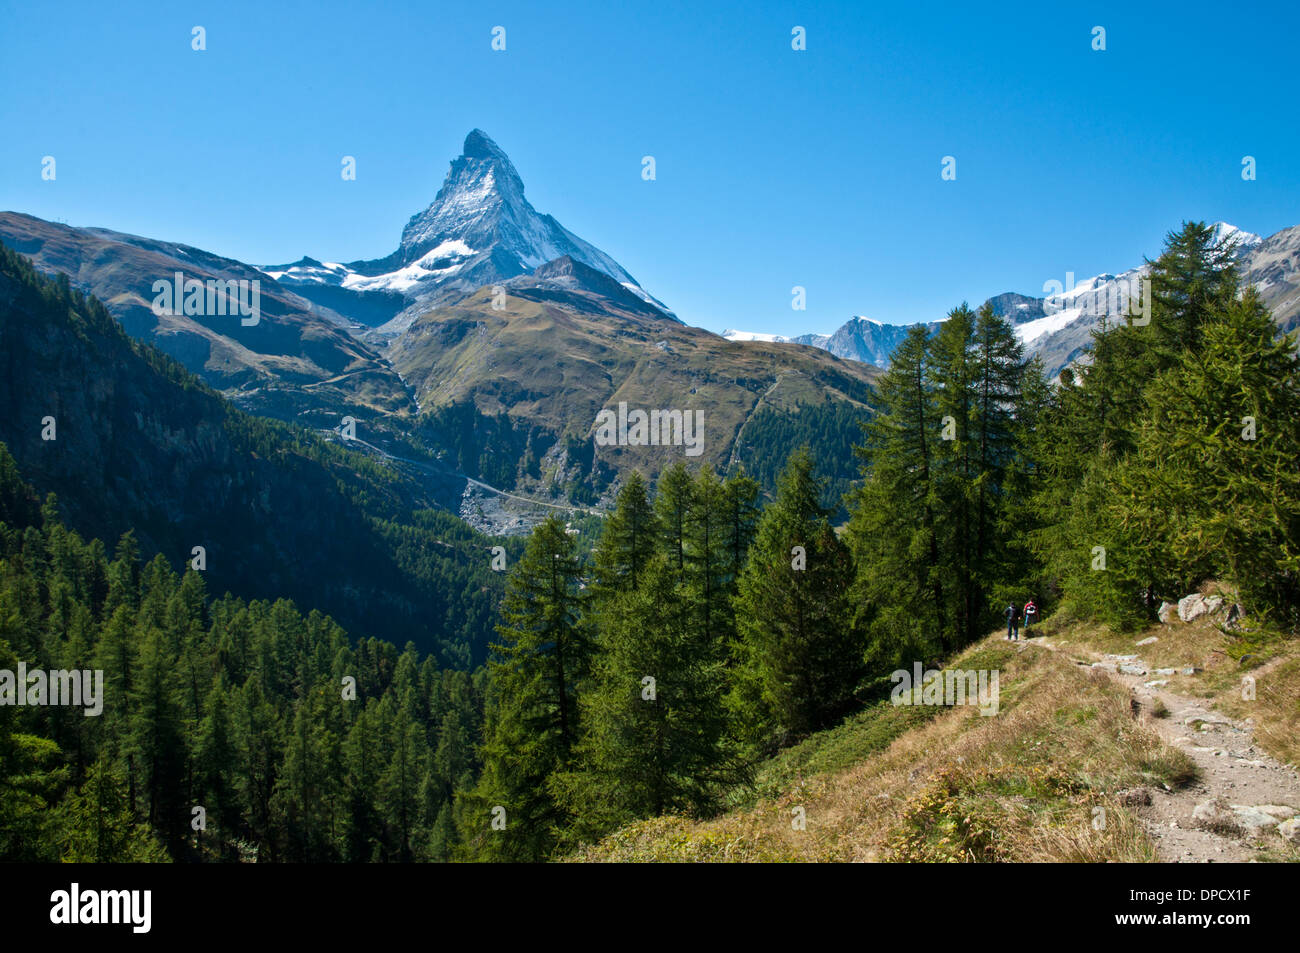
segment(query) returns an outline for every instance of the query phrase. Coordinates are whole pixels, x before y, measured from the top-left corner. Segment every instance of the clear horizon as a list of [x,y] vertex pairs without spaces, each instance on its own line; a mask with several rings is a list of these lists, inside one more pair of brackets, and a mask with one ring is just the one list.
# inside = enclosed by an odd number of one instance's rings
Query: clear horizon
[[[851,5],[717,4],[705,11],[672,2],[638,14],[585,3],[562,22],[524,5],[503,4],[486,13],[395,4],[362,13],[337,3],[275,9],[245,4],[179,14],[160,4],[113,10],[73,3],[4,9],[0,75],[10,93],[0,108],[0,208],[178,242],[257,265],[378,258],[394,250],[404,223],[432,200],[469,130],[481,127],[512,157],[532,205],[612,256],[689,325],[777,334],[830,333],[856,314],[893,324],[935,320],[959,303],[1009,291],[1040,295],[1044,281],[1118,272],[1158,253],[1164,234],[1186,220],[1225,221],[1265,237],[1300,221],[1299,134],[1285,118],[1289,63],[1300,12],[1279,2],[1232,15],[1209,4],[1160,4],[1139,12],[1109,2],[1047,12],[1022,3],[992,12],[863,11]],[[356,181],[338,175],[343,155],[357,157]],[[656,157],[656,180],[641,179],[643,155]],[[806,288],[807,311],[790,308],[795,285]],[[807,50],[790,49],[794,26],[805,27]],[[941,160],[956,157],[956,180],[941,180]],[[492,51],[492,28],[506,27],[506,50]],[[46,155],[57,159],[56,181],[41,180]],[[1256,159],[1257,179],[1242,180],[1242,157]],[[195,25],[205,27],[206,50],[190,48]],[[1092,50],[1097,25],[1106,28],[1106,50]]]

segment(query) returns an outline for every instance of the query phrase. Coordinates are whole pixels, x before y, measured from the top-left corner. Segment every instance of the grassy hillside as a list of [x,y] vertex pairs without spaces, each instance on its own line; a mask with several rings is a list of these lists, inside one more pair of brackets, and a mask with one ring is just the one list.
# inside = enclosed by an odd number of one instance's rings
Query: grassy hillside
[[[373,350],[348,332],[343,317],[311,303],[252,267],[192,247],[100,229],[73,228],[26,215],[0,212],[0,242],[29,257],[43,274],[67,274],[71,286],[100,299],[131,337],[150,342],[235,402],[252,412],[289,420],[305,412],[329,413],[332,423],[345,413],[406,415],[412,408],[401,380]],[[156,315],[152,309],[154,280],[171,280],[176,271],[195,279],[259,280],[261,319],[255,326],[243,327],[238,319],[227,316]]]
[[[1118,636],[1091,623],[1052,621],[1043,625],[1036,643],[1012,643],[993,635],[950,660],[946,668],[1000,670],[1000,711],[984,718],[975,707],[896,707],[885,699],[762,764],[751,787],[735,792],[732,811],[706,822],[665,816],[626,827],[570,859],[584,861],[986,861],[1151,861],[1159,859],[1146,817],[1151,790],[1199,800],[1212,794],[1188,752],[1163,740],[1154,722],[1169,715],[1158,705],[1145,710],[1122,679],[1090,662],[1100,653],[1131,654],[1145,633]],[[1245,666],[1235,657],[1248,642],[1207,625],[1158,626],[1158,642],[1141,648],[1153,668],[1188,664],[1203,669],[1183,686],[1231,713],[1248,704],[1260,745],[1280,760],[1296,765],[1297,678],[1300,652],[1293,643],[1260,641],[1269,648],[1246,653]],[[1300,853],[1276,835],[1263,834],[1255,848],[1264,859],[1300,859]],[[1245,703],[1235,688],[1243,671],[1260,674],[1258,701]],[[796,808],[805,811],[806,829],[795,828]],[[1104,809],[1104,826],[1093,823]]]
[[[531,458],[519,468],[520,486],[556,487],[581,477],[597,488],[634,467],[652,476],[675,460],[710,464],[719,471],[756,455],[749,451],[749,425],[758,426],[753,436],[766,449],[775,416],[791,423],[781,434],[797,442],[812,442],[819,457],[831,458],[841,447],[821,445],[823,416],[800,428],[800,407],[830,403],[864,411],[878,368],[841,360],[818,349],[727,341],[707,331],[632,311],[613,313],[605,300],[585,306],[577,293],[564,304],[524,297],[531,292],[515,289],[501,311],[491,308],[490,289],[482,289],[464,301],[423,314],[387,353],[412,389],[425,414],[469,402],[483,415],[509,414],[519,434],[520,446],[544,447],[541,461]],[[703,452],[687,459],[681,447],[598,447],[590,454],[596,416],[604,408],[616,409],[621,401],[630,408],[695,410],[703,413]],[[859,438],[856,421],[845,419],[845,440]],[[791,447],[787,444],[776,457],[782,462]]]

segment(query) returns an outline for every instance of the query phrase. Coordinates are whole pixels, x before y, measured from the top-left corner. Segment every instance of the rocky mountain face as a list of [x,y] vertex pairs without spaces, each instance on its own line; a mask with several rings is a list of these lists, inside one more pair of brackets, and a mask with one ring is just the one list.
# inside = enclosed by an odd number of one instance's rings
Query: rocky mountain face
[[[661,317],[673,317],[666,307],[648,294],[612,257],[564,228],[553,216],[538,213],[526,199],[522,180],[506,153],[480,129],[468,134],[461,155],[454,160],[434,201],[405,225],[397,250],[382,259],[339,264],[305,258],[291,265],[267,266],[265,272],[322,305],[340,309],[365,325],[385,325],[385,334],[400,333],[421,311],[461,299],[482,287],[533,273],[540,267],[563,258],[602,274],[654,308]],[[395,303],[398,307],[383,315]]]
[[[256,413],[290,419],[311,411],[404,413],[411,405],[402,382],[375,349],[348,332],[348,321],[332,310],[305,299],[253,267],[188,246],[96,228],[74,228],[15,213],[0,213],[0,242],[28,257],[41,272],[67,275],[72,286],[103,301],[131,337],[149,341],[237,403]],[[156,308],[155,281],[174,283],[177,272],[187,281],[247,281],[258,281],[258,321],[248,325],[229,308],[210,314],[206,297],[198,314],[187,314],[184,308]]]
[[[1103,316],[1120,313],[1127,308],[1129,294],[1148,273],[1146,264],[1115,274],[1104,273],[1075,283],[1043,298],[1008,291],[989,299],[995,311],[1012,322],[1028,356],[1039,356],[1051,378],[1082,355],[1091,342],[1091,332]],[[1266,239],[1220,221],[1214,225],[1215,242],[1233,242],[1243,276],[1259,290],[1282,330],[1289,331],[1300,326],[1300,226],[1285,229]],[[778,335],[758,336],[738,331],[725,332],[733,340],[751,340],[758,337],[821,348],[843,358],[887,367],[892,353],[911,325],[889,325],[859,316],[851,319],[831,335],[806,335],[789,339]],[[926,326],[932,334],[939,324],[933,322]]]
[[1254,246],[1244,260],[1247,278],[1259,291],[1264,301],[1273,312],[1275,318],[1284,330],[1291,331],[1300,328],[1300,226],[1294,226],[1278,232]]
[[[491,286],[461,301],[424,312],[393,343],[387,352],[430,419],[438,419],[444,408],[470,406],[478,415],[503,416],[530,433],[516,485],[536,491],[570,483],[575,477],[598,493],[622,472],[634,467],[652,476],[674,461],[703,462],[725,471],[745,446],[747,422],[761,409],[797,418],[803,406],[831,401],[864,408],[877,369],[867,364],[841,361],[823,351],[759,342],[729,342],[710,332],[671,321],[612,281],[603,286],[576,263],[555,266],[509,282],[504,300],[495,301]],[[703,438],[697,455],[687,458],[685,445],[592,444],[599,413],[620,408],[699,414]]]
[[[849,360],[866,362],[879,367],[887,367],[892,353],[909,331],[909,326],[889,325],[860,316],[852,319],[832,334],[822,347],[835,355]],[[932,333],[939,323],[932,323],[929,327]]]
[[[738,345],[701,329],[687,328],[610,256],[531,207],[515,165],[487,135],[471,131],[433,202],[407,222],[395,252],[380,260],[339,263],[306,257],[291,265],[256,268],[191,247],[98,229],[77,229],[11,213],[0,218],[0,241],[29,257],[42,272],[66,274],[74,286],[100,297],[130,335],[156,344],[246,409],[331,432],[351,415],[363,438],[353,445],[399,464],[427,497],[484,529],[515,532],[530,501],[514,499],[498,520],[484,494],[499,502],[524,491],[534,499],[597,502],[629,467],[651,475],[686,453],[682,444],[653,445],[630,439],[598,446],[594,439],[597,417],[604,409],[702,415],[703,436],[691,459],[725,469],[789,441],[816,440],[832,425],[854,435],[877,369],[867,363],[839,361],[826,351]],[[262,320],[249,328],[233,317],[155,311],[151,284],[178,272],[196,280],[259,280]]]

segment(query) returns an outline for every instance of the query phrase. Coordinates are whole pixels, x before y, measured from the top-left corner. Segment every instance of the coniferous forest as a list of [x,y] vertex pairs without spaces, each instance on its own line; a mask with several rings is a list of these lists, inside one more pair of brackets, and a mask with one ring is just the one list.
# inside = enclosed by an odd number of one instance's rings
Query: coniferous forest
[[[1094,333],[1088,353],[1052,381],[991,306],[953,308],[934,335],[915,327],[874,386],[855,442],[841,447],[842,411],[819,411],[831,459],[807,447],[785,447],[771,494],[739,465],[731,473],[675,462],[651,484],[637,472],[624,479],[604,520],[544,519],[510,555],[503,593],[494,593],[490,617],[417,647],[369,637],[286,598],[251,598],[210,590],[204,573],[141,546],[133,532],[102,540],[69,528],[56,495],[39,495],[8,451],[0,451],[0,668],[103,670],[103,715],[44,705],[0,707],[0,859],[37,861],[534,861],[563,858],[633,822],[672,814],[704,819],[725,810],[765,761],[888,695],[888,673],[917,661],[948,659],[1000,627],[1005,604],[1035,599],[1043,616],[1094,620],[1122,633],[1153,623],[1160,606],[1211,580],[1232,588],[1271,638],[1294,638],[1300,626],[1300,369],[1294,336],[1284,335],[1206,224],[1188,223],[1171,233],[1151,267],[1149,323],[1114,314]],[[489,583],[485,537],[482,569],[448,570],[422,556],[430,533],[395,516],[374,522],[367,534],[401,540],[399,562],[438,605],[478,606]],[[62,309],[103,321],[97,303],[26,272],[22,279]],[[763,448],[784,446],[783,431],[773,422],[756,432]],[[531,444],[506,427],[501,438],[519,451]]]

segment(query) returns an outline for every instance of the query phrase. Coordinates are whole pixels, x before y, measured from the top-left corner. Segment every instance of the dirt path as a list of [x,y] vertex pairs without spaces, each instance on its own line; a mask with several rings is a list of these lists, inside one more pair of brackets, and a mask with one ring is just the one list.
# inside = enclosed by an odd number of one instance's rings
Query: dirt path
[[[1142,819],[1156,846],[1159,859],[1166,862],[1243,862],[1255,859],[1262,849],[1278,849],[1285,845],[1276,825],[1300,814],[1300,772],[1260,751],[1254,743],[1252,720],[1236,721],[1212,709],[1207,701],[1171,691],[1164,683],[1168,676],[1149,668],[1135,651],[1133,656],[1106,656],[1070,643],[1066,651],[1112,677],[1129,688],[1137,715],[1168,744],[1185,752],[1197,766],[1200,776],[1191,784],[1172,791],[1155,786],[1130,793],[1134,812]],[[1050,638],[1034,638],[1024,643],[1056,651]],[[1156,717],[1161,705],[1168,715]]]

